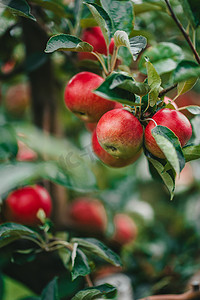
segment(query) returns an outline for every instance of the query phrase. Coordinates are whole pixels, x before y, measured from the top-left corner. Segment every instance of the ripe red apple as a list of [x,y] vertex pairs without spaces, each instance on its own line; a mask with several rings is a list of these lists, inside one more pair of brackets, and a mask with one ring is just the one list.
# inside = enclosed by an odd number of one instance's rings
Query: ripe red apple
[[78,225],[81,225],[85,227],[92,227],[97,228],[101,230],[105,230],[107,222],[107,218],[106,213],[104,207],[100,201],[98,199],[86,197],[79,197],[74,200],[71,206],[70,212],[70,216],[71,216],[73,220],[75,220]]
[[132,218],[127,215],[121,213],[115,215],[114,220],[115,231],[113,236],[112,239],[114,241],[121,245],[125,245],[128,244],[136,239],[138,231],[135,223]]
[[[93,48],[93,52],[97,52],[104,55],[107,55],[107,48],[106,43],[104,38],[100,27],[89,27],[91,28],[86,28],[83,32],[81,38],[83,41],[88,43],[92,45],[94,49]],[[79,52],[78,55],[79,60],[88,59],[93,60],[97,60],[97,58],[92,54],[88,52]],[[112,37],[109,47],[109,53],[112,54],[114,49],[114,40]]]
[[28,186],[17,189],[10,193],[5,201],[5,218],[9,221],[20,223],[26,225],[34,226],[41,223],[37,216],[38,210],[41,209],[45,212],[47,218],[50,216],[52,209],[52,203],[51,198],[47,190],[43,187],[38,185]]
[[117,168],[124,167],[131,164],[132,163],[138,159],[142,152],[140,151],[133,157],[127,159],[125,158],[114,157],[103,149],[99,143],[97,137],[96,130],[93,131],[92,140],[92,144],[93,150],[97,157],[105,164],[111,167],[115,167]]
[[18,141],[18,150],[16,158],[19,161],[33,161],[37,159],[37,153],[28,147],[27,145],[20,141]]
[[115,102],[107,100],[99,96],[94,94],[92,91],[96,89],[100,85],[101,85],[104,80],[103,78],[93,73],[89,72],[82,72],[75,75],[68,83],[66,87],[64,96],[66,105],[70,111],[71,111],[78,117],[84,121],[89,122],[97,122],[104,113],[114,108]]
[[20,116],[25,113],[26,110],[30,103],[30,89],[28,85],[24,83],[19,83],[21,84],[14,85],[9,88],[5,96],[5,104],[7,111],[11,114],[15,116]]
[[188,119],[180,112],[172,109],[165,108],[160,110],[152,117],[154,121],[150,121],[146,127],[145,132],[145,145],[148,151],[152,153],[155,156],[159,158],[165,158],[165,156],[161,149],[160,149],[152,135],[151,130],[157,125],[153,122],[155,121],[157,124],[158,125],[166,126],[167,127],[174,132],[174,133],[178,138],[182,147],[188,142],[192,135],[192,127]]
[[115,157],[122,158],[126,159],[135,157],[135,156],[140,150],[142,146],[143,138],[143,128],[138,119],[130,112],[124,109],[114,109],[109,111],[102,116],[98,123],[96,128],[97,136],[99,143],[103,148],[108,153]]

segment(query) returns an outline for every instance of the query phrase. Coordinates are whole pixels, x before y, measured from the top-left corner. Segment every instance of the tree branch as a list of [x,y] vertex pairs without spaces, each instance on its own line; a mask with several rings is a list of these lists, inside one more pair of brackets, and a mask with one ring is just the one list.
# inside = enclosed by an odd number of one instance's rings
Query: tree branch
[[200,64],[200,57],[197,52],[189,36],[178,19],[175,14],[169,2],[169,0],[165,0],[166,4],[173,19],[178,27],[182,33],[184,37],[192,51],[198,64]]
[[177,83],[173,85],[164,89],[159,93],[158,97],[162,97],[164,95],[168,92],[172,90],[177,87],[178,84]]

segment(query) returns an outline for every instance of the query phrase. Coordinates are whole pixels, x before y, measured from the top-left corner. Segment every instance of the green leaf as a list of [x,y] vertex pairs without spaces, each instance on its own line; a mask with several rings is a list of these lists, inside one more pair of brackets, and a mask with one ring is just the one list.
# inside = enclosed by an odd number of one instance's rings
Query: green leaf
[[191,78],[187,80],[182,82],[178,83],[177,91],[178,91],[176,98],[181,95],[187,92],[192,89],[192,88],[195,84],[197,82],[197,78]]
[[99,298],[100,295],[101,297],[101,292],[98,290],[94,288],[90,290],[83,290],[78,292],[72,299],[73,300],[90,300]]
[[188,162],[192,160],[195,160],[200,158],[200,145],[191,145],[193,146],[189,146],[183,147],[182,152],[183,150],[183,154],[185,158],[185,161]]
[[76,258],[75,256],[73,267],[71,273],[72,277],[72,281],[76,279],[77,277],[81,276],[85,276],[90,273],[91,273],[91,268],[90,270],[89,262],[86,255],[79,249],[77,249],[76,252]]
[[184,13],[188,19],[190,24],[194,27],[192,28],[197,28],[198,25],[200,25],[200,14],[199,1],[197,0],[179,0],[180,4],[181,3]]
[[156,70],[159,75],[173,71],[177,66],[180,61],[181,61],[183,57],[183,53],[182,49],[178,46],[172,43],[165,42],[161,42],[163,43],[160,43],[155,46],[147,48],[143,53],[139,61],[139,66],[138,64],[139,69],[141,72],[146,74],[146,61],[145,57],[148,57],[151,62],[154,66]]
[[171,176],[172,175],[165,171],[164,172],[164,167],[160,161],[159,163],[159,160],[149,157],[148,156],[148,161],[151,163],[158,173],[161,178],[168,189],[170,193],[170,200],[172,200],[174,196],[175,184],[175,178]]
[[16,134],[12,126],[8,124],[4,124],[6,125],[0,126],[0,161],[2,160],[6,160],[14,157],[17,155],[18,149]]
[[106,298],[112,298],[116,296],[117,292],[117,288],[109,284],[104,284],[102,285],[101,285],[85,289],[78,292],[72,299],[73,300],[90,300],[99,298],[100,296],[102,297],[106,296]]
[[108,14],[109,15],[113,22],[114,31],[119,30],[124,30],[129,35],[133,29],[133,17],[134,19],[133,10],[133,4],[128,0],[123,1],[109,0],[100,0],[101,4],[104,9]]
[[110,86],[110,89],[113,89],[117,87],[125,90],[137,95],[142,96],[146,95],[150,90],[150,88],[148,84],[140,82],[135,82],[133,78],[122,74],[117,75]]
[[66,17],[66,13],[65,8],[62,4],[57,1],[51,0],[33,0],[31,1],[46,9],[51,11],[55,13],[55,15],[59,16],[60,17]]
[[133,59],[136,60],[141,51],[146,47],[147,43],[147,39],[145,37],[141,36],[137,36],[133,37],[129,40],[130,44],[131,52],[133,56]]
[[13,14],[21,16],[32,19],[32,20],[36,21],[35,17],[30,13],[30,7],[26,1],[24,0],[1,0],[0,7],[4,7],[3,8],[7,7]]
[[182,109],[186,109],[187,110],[191,113],[195,115],[199,115],[200,113],[200,106],[194,105],[190,105],[192,106],[186,106],[179,109],[181,112]]
[[143,14],[143,13],[151,11],[165,11],[165,7],[158,2],[153,3],[155,2],[148,3],[150,2],[146,2],[142,3],[136,4],[135,3],[134,8],[135,15]]
[[61,51],[63,50],[64,51],[83,52],[92,52],[93,50],[93,46],[86,42],[84,42],[80,39],[74,36],[67,34],[58,34],[53,36],[48,40],[45,51],[47,53],[51,53],[57,50]]
[[[41,172],[39,172],[42,176],[48,178],[54,182],[70,188],[76,189],[81,191],[95,189],[96,187],[96,179],[90,167],[92,163],[91,149],[90,149],[89,145],[82,149],[82,151],[73,145],[69,140],[56,138],[54,136],[46,135],[40,130],[33,126],[27,126],[27,124],[17,126],[16,131],[23,134],[24,138],[21,138],[22,141],[41,156],[46,158],[46,160],[53,160],[45,163],[44,162],[38,163],[41,164]],[[29,176],[28,169],[25,176]],[[35,166],[30,165],[31,169]],[[22,180],[26,181],[26,177]],[[18,171],[21,173],[19,168]],[[26,168],[26,164],[24,167]],[[23,172],[21,175],[23,176]],[[1,187],[1,181],[0,184]]]
[[185,165],[185,161],[181,146],[178,137],[168,128],[164,126],[158,125],[152,129],[152,134],[158,145],[165,155],[165,156],[170,163],[174,170],[179,174],[184,167]]
[[96,255],[102,258],[106,261],[116,266],[120,266],[121,265],[121,261],[119,256],[116,254],[114,252],[101,242],[93,238],[74,238],[70,241],[73,243],[78,243],[80,248],[84,251],[84,249],[91,252],[91,253]]
[[102,32],[107,46],[109,46],[110,41],[111,39],[111,35],[113,31],[113,26],[112,21],[110,17],[106,11],[100,6],[96,4],[89,2],[85,3],[91,12],[94,18],[101,29]]
[[119,103],[126,104],[131,106],[134,105],[138,105],[138,106],[140,105],[135,102],[135,95],[132,93],[123,89],[116,87],[111,89],[110,86],[112,86],[113,81],[120,75],[122,74],[120,73],[112,73],[111,75],[107,77],[105,81],[94,91],[93,92],[98,95],[106,99],[119,102]]
[[0,226],[0,248],[1,248],[19,239],[21,239],[24,237],[28,236],[32,238],[37,240],[41,240],[41,239],[40,235],[36,232],[25,226],[19,224],[13,223],[5,223],[1,225]]
[[192,61],[182,60],[177,66],[173,73],[174,80],[175,84],[176,82],[180,82],[188,80],[192,79],[191,78],[195,80],[196,79],[200,76],[200,66],[196,63]]
[[148,79],[148,85],[150,86],[149,101],[151,107],[153,107],[157,102],[160,89],[161,83],[161,79],[154,67],[152,63],[148,61],[149,62],[146,62],[147,73]]
[[58,300],[60,299],[58,295],[58,287],[57,278],[54,278],[44,289],[42,292],[41,300]]
[[136,60],[140,52],[146,47],[147,41],[145,37],[141,36],[136,36],[132,38],[129,40],[127,33],[125,31],[121,31],[119,30],[115,32],[114,37],[114,41],[116,46],[118,47],[123,46],[127,48],[133,57],[134,60]]

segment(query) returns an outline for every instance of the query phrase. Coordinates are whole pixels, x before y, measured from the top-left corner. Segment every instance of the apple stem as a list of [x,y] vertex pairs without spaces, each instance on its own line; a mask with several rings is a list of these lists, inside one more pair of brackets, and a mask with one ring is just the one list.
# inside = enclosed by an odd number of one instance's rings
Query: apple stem
[[108,74],[112,73],[111,72],[111,65],[109,51],[109,45],[107,45],[107,60],[108,70]]
[[139,120],[141,117],[141,112],[142,100],[142,96],[140,96],[140,100],[139,113]]
[[147,121],[153,121],[155,125],[155,126],[159,126],[158,125],[155,120],[151,118],[148,118],[144,120]]
[[91,279],[89,275],[86,275],[85,278],[86,282],[88,286],[89,287],[93,287],[94,286]]
[[96,52],[91,52],[91,54],[93,54],[99,61],[103,68],[105,75],[107,76],[109,73],[101,57],[100,58],[100,54],[99,56]]
[[119,47],[114,46],[114,49],[111,62],[111,69],[110,73],[112,73],[114,70],[117,58],[118,51]]

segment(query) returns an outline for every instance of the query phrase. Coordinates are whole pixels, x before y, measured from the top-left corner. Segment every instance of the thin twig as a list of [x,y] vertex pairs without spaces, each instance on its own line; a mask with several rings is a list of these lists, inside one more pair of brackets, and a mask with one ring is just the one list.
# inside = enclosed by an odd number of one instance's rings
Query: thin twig
[[197,52],[189,36],[178,19],[175,14],[168,0],[165,0],[166,4],[173,19],[178,27],[182,33],[184,37],[191,49],[195,57],[196,61],[197,61],[199,65],[200,63],[200,57]]
[[162,97],[164,95],[168,92],[172,90],[177,87],[178,84],[177,83],[173,85],[164,89],[159,93],[158,97]]
[[87,283],[88,287],[93,287],[94,286],[91,279],[89,275],[87,275],[86,274],[85,279]]

